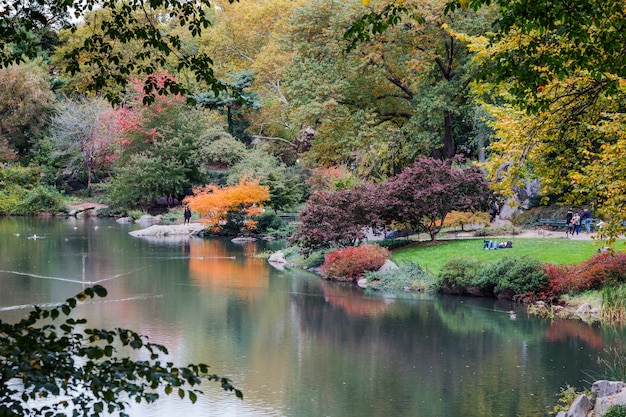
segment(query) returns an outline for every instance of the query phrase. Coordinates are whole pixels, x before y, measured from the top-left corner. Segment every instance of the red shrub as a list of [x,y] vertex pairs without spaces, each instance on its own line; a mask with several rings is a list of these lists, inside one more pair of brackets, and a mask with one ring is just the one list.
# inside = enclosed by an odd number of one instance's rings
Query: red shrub
[[585,284],[590,288],[598,288],[605,284],[618,284],[626,282],[626,253],[619,252],[615,254],[605,253],[597,255],[579,265],[577,273],[580,282]]
[[604,253],[596,256],[580,264],[567,266],[547,264],[545,268],[549,278],[549,282],[545,295],[549,297],[557,297],[562,294],[567,293],[574,293],[581,292],[592,289],[597,289],[606,284],[614,284],[626,282],[626,253],[620,253],[614,254]]
[[555,298],[562,294],[572,291],[572,287],[574,286],[573,279],[574,274],[572,274],[571,267],[566,265],[545,264],[544,267],[549,280],[546,291],[547,298]]
[[374,244],[367,244],[356,247],[350,247],[339,249],[326,255],[325,260],[320,269],[320,273],[324,278],[342,281],[350,281],[355,282],[366,271],[373,271],[378,270],[391,255],[390,251],[384,248]]

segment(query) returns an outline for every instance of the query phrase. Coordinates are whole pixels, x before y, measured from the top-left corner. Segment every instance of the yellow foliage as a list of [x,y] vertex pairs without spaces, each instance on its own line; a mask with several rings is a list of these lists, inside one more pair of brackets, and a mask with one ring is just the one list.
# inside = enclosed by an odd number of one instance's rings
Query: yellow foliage
[[[242,178],[238,184],[233,186],[220,187],[215,185],[207,185],[202,187],[198,187],[193,190],[194,195],[187,197],[184,201],[194,211],[200,215],[200,221],[215,229],[219,228],[221,223],[226,221],[226,217],[229,212],[239,212],[249,217],[263,213],[263,208],[262,203],[266,202],[270,200],[269,191],[269,187],[259,185],[259,179]],[[248,218],[245,224],[253,229],[256,225],[252,220]]]
[[447,215],[443,224],[444,227],[460,227],[462,230],[465,225],[475,224],[484,225],[486,226],[490,224],[490,215],[485,212],[466,212],[452,211]]

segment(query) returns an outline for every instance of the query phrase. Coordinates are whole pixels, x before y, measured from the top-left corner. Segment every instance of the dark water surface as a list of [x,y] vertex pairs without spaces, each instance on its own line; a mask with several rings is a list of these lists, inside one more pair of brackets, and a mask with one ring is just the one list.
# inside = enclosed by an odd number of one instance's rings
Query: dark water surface
[[555,404],[559,388],[568,385],[584,388],[591,379],[587,374],[601,371],[596,361],[605,349],[625,343],[622,329],[593,327],[576,321],[550,321],[528,317],[521,311],[512,319],[506,311],[515,307],[498,301],[457,297],[415,296],[383,297],[321,281],[315,276],[300,271],[279,271],[254,254],[279,248],[279,243],[256,242],[240,245],[224,240],[168,240],[133,238],[127,233],[138,226],[119,225],[111,220],[0,218],[0,319],[14,321],[25,315],[30,305],[60,303],[95,281],[107,287],[110,296],[81,306],[78,311],[94,327],[126,327],[150,336],[151,341],[167,345],[175,364],[209,363],[213,372],[230,377],[244,392],[244,402],[208,383],[196,405],[173,398],[164,398],[155,405],[133,409],[131,416],[323,416],[342,417],[383,416],[543,416],[548,407]]

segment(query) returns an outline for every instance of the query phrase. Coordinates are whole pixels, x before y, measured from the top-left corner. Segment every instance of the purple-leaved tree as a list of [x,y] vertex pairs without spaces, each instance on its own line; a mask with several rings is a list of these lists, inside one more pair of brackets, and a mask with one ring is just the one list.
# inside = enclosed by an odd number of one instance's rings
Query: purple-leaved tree
[[456,158],[443,161],[431,158],[420,158],[412,166],[405,168],[402,172],[385,183],[381,184],[385,189],[387,201],[387,217],[399,222],[408,223],[412,226],[425,228],[432,241],[436,241],[436,235],[441,229],[446,216],[452,211],[475,211],[486,210],[493,199],[493,195],[483,174],[476,166],[466,166],[461,158]]

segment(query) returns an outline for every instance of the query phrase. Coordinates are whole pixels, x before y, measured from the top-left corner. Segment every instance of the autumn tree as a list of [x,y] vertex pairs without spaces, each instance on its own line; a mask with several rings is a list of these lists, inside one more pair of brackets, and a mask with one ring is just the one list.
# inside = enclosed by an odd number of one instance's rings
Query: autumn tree
[[443,161],[431,158],[419,158],[412,167],[405,168],[402,173],[390,179],[385,185],[387,200],[387,209],[386,216],[392,219],[403,223],[407,223],[416,228],[421,227],[426,230],[432,241],[436,241],[436,236],[443,226],[448,214],[453,211],[485,211],[488,207],[493,198],[484,174],[475,166],[466,167],[460,164],[461,160],[451,160]]
[[[126,208],[147,207],[153,200],[165,195],[183,195],[194,186],[206,182],[208,163],[202,150],[209,138],[205,135],[210,129],[210,125],[204,116],[203,109],[189,107],[184,97],[179,95],[157,96],[153,105],[143,105],[145,94],[142,89],[142,83],[138,80],[134,97],[127,107],[119,109],[116,116],[118,122],[119,134],[112,176],[105,185],[109,199],[117,206]],[[163,73],[155,75],[159,85],[167,84],[171,76]]]
[[227,224],[227,220],[234,224],[235,228],[239,230],[252,231],[256,228],[256,223],[253,217],[260,214],[264,211],[263,204],[270,200],[269,187],[259,185],[259,179],[244,178],[236,185],[220,187],[215,185],[209,185],[194,188],[192,196],[188,196],[184,201],[194,211],[200,215],[200,221],[206,225],[208,229],[217,233],[227,225],[229,230],[233,229],[233,224]]
[[[352,37],[371,29],[362,26],[359,31],[358,23],[379,10],[378,6],[367,8],[351,3],[329,3],[320,1],[311,3],[293,12],[297,23],[289,39],[296,53],[291,64],[286,89],[294,107],[292,115],[301,125],[314,127],[315,135],[311,149],[304,158],[325,166],[341,163],[353,165],[361,176],[381,180],[398,173],[418,156],[452,157],[460,148],[466,153],[478,154],[477,146],[472,139],[475,106],[469,95],[468,85],[473,75],[469,54],[465,44],[451,35],[444,24],[479,32],[487,26],[488,20],[481,14],[461,12],[448,16],[443,15],[443,3],[435,1],[418,1],[404,2],[403,9],[394,15],[394,23],[372,36],[360,38],[346,51]],[[313,74],[325,73],[323,79]]]
[[334,192],[324,191],[317,192],[310,197],[300,214],[301,224],[296,233],[292,236],[292,240],[302,246],[305,252],[336,246],[352,246],[366,237],[366,230],[374,225],[381,224],[381,214],[384,210],[383,206],[387,203],[382,195],[381,185],[373,184],[364,184],[351,189],[345,189]]
[[294,149],[293,143],[299,132],[299,126],[295,125],[289,115],[290,100],[285,90],[285,73],[291,61],[293,53],[289,47],[288,33],[295,22],[291,18],[292,12],[306,2],[299,0],[260,0],[232,3],[220,1],[220,10],[216,11],[214,26],[210,36],[201,38],[201,49],[214,58],[216,74],[221,78],[228,79],[228,74],[237,74],[249,70],[253,75],[253,83],[249,89],[257,94],[264,106],[245,113],[245,118],[250,124],[246,132],[256,140],[272,143],[275,154],[284,152],[292,154]]
[[47,117],[51,113],[55,100],[48,77],[40,62],[33,61],[22,65],[13,65],[0,69],[0,94],[3,98],[0,104],[0,149],[4,148],[5,159],[11,159],[13,154],[20,158],[31,156],[34,144],[41,138]]
[[[107,329],[89,328],[85,319],[76,318],[71,315],[78,305],[85,303],[97,296],[104,297],[107,293],[103,287],[98,285],[88,288],[58,306],[47,308],[36,307],[24,318],[13,325],[0,321],[0,409],[0,415],[10,417],[16,416],[65,415],[87,415],[95,417],[117,413],[121,416],[125,416],[130,403],[154,403],[163,395],[175,394],[194,403],[201,392],[197,387],[205,380],[219,382],[224,390],[234,392],[239,398],[243,398],[242,392],[233,386],[227,378],[209,373],[209,367],[204,364],[191,364],[185,367],[179,367],[164,360],[168,352],[164,346],[150,342],[147,337],[123,328]],[[139,353],[142,359],[136,360],[131,358],[132,353]]]
[[[0,18],[0,68],[36,55],[40,52],[41,34],[50,29],[67,29],[74,33],[82,19],[95,10],[101,10],[107,18],[98,21],[93,30],[85,35],[80,41],[64,52],[64,67],[68,73],[73,74],[81,70],[82,64],[92,66],[94,70],[86,88],[97,93],[104,87],[116,84],[125,85],[132,74],[142,76],[151,74],[168,64],[180,71],[189,70],[196,80],[211,88],[219,89],[219,83],[213,73],[211,57],[195,49],[186,49],[185,37],[197,37],[210,26],[209,1],[189,2],[177,0],[157,0],[147,3],[139,0],[123,3],[113,0],[60,1],[52,0],[35,1],[29,0],[20,2],[5,2],[4,12]],[[157,94],[186,92],[187,88],[175,79],[165,85],[158,85],[152,77],[144,77],[145,100],[152,101]],[[127,47],[140,44],[144,47],[131,58],[126,54]],[[110,89],[105,94],[108,101],[119,102],[122,97]],[[166,24],[184,29],[185,36],[173,31],[162,30]],[[119,43],[122,47],[116,48]]]
[[[494,23],[495,31],[485,36],[473,37],[462,34],[476,53],[476,62],[481,68],[482,81],[474,86],[492,117],[497,140],[491,147],[492,157],[487,165],[492,181],[505,193],[510,193],[513,187],[531,178],[539,178],[543,195],[553,195],[570,204],[596,204],[599,214],[610,220],[612,232],[619,233],[626,211],[623,188],[619,184],[625,161],[622,155],[625,124],[623,106],[626,90],[626,57],[618,34],[626,25],[622,1],[603,2],[588,0],[575,3],[557,0],[548,5],[542,2],[500,1],[493,2],[501,17]],[[450,2],[448,9],[477,8],[489,3],[477,0],[466,2]]]
[[56,159],[60,169],[59,176],[64,183],[81,183],[81,177],[86,176],[86,186],[89,194],[91,192],[93,181],[101,174],[110,170],[113,153],[112,145],[117,137],[116,113],[109,103],[101,99],[64,100],[57,105],[49,127],[50,132],[49,137],[53,150],[51,158]]

